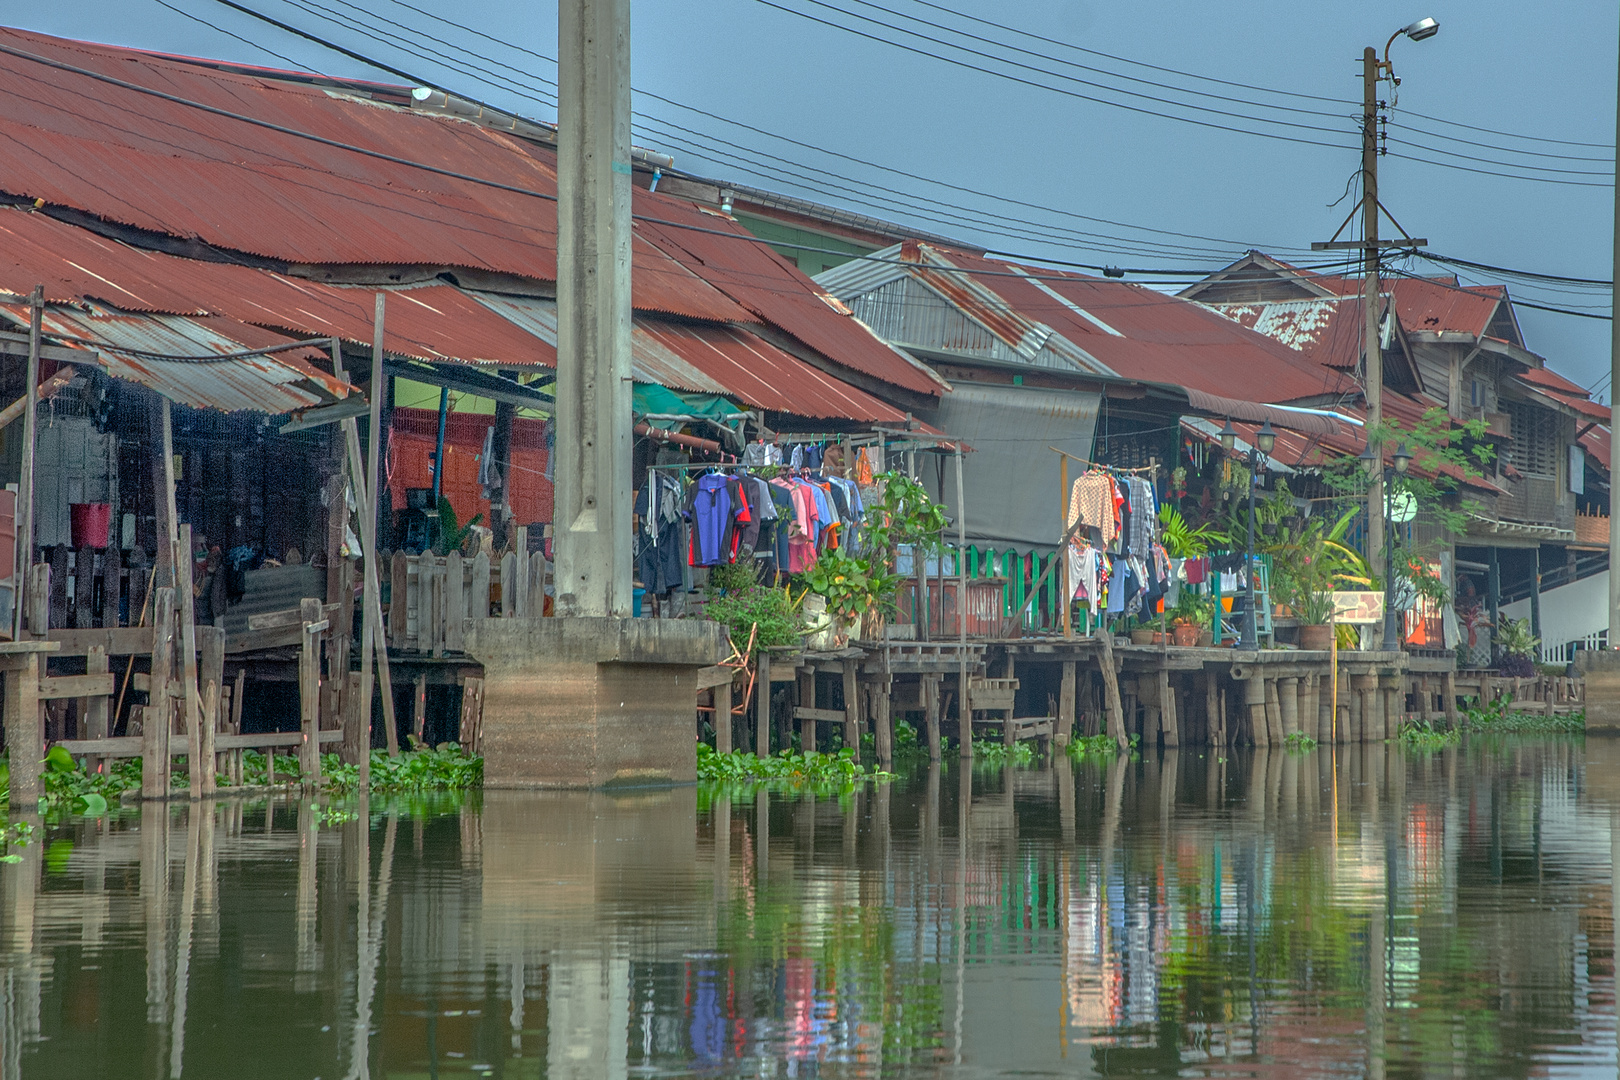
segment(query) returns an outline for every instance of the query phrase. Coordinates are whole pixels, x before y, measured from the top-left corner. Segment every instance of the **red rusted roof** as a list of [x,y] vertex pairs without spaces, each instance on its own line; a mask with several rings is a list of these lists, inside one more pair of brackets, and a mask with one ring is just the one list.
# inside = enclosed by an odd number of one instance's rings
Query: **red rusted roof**
[[1408,333],[1462,333],[1477,338],[1484,334],[1500,302],[1507,297],[1503,286],[1460,286],[1454,281],[1442,281],[1423,278],[1401,278],[1390,284],[1402,326]]
[[640,328],[671,351],[727,388],[728,392],[754,407],[816,418],[846,418],[870,422],[904,422],[905,414],[867,393],[809,365],[743,329],[647,321]]
[[[0,127],[13,149],[0,160],[0,190],[81,209],[124,224],[289,262],[312,264],[434,264],[507,272],[547,281],[556,279],[556,158],[544,147],[476,124],[377,103],[289,80],[260,77],[132,50],[75,42],[13,29],[0,29],[0,40],[13,48],[292,129],[550,196],[535,197],[441,176],[242,123],[7,54],[0,54]],[[633,244],[633,291],[637,308],[714,321],[748,321],[752,316],[639,237]],[[635,212],[655,214],[673,200],[637,189]]]
[[[1258,402],[1286,402],[1340,391],[1346,384],[1344,376],[1310,361],[1273,339],[1240,326],[1197,303],[1134,284],[999,261],[959,251],[907,243],[902,257],[919,259],[918,276],[947,294],[966,314],[992,329],[1008,320],[1009,312],[1045,324],[1123,378],[1196,388],[1212,394]],[[964,277],[1003,302],[1003,308],[985,304],[961,284]],[[966,276],[935,268],[941,262],[969,272]],[[1022,333],[1009,324],[1008,333]]]
[[706,279],[752,312],[758,321],[774,325],[841,365],[899,387],[923,394],[937,394],[946,388],[929,368],[877,338],[869,329],[766,244],[754,239],[731,218],[704,211],[691,204],[675,203],[659,210],[664,219],[694,228],[638,222],[637,229],[682,263],[701,265]]

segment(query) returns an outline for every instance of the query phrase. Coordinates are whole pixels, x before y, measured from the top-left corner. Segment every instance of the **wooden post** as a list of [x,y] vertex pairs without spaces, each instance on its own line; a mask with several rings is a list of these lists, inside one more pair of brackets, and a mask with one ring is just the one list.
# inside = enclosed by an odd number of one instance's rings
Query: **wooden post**
[[[1058,712],[1056,723],[1055,742],[1060,747],[1065,747],[1070,740],[1075,727],[1076,715],[1076,690],[1077,666],[1075,661],[1070,660],[1062,662]],[[1069,628],[1067,616],[1067,605],[1065,605],[1065,629]]]
[[162,585],[154,591],[153,618],[154,630],[148,705],[145,710],[142,733],[142,798],[161,799],[168,797],[170,785],[170,735],[172,728],[173,698],[171,692],[174,665],[175,625],[175,589]]
[[502,557],[500,564],[501,602],[501,618],[514,618],[517,613],[517,570],[518,558],[514,550],[508,550]]
[[1442,683],[1443,703],[1443,710],[1449,729],[1456,729],[1458,725],[1457,692],[1456,688],[1455,671],[1446,671],[1443,675]]
[[396,550],[392,556],[390,564],[391,597],[388,615],[388,641],[395,648],[404,648],[408,628],[409,607],[408,603],[409,585],[409,564],[408,557],[403,550]]
[[542,551],[537,551],[530,554],[529,559],[528,584],[528,609],[531,617],[538,618],[544,616],[544,582],[546,561]]
[[460,740],[469,753],[482,754],[481,736],[483,709],[484,679],[478,677],[468,677],[465,681],[463,688],[462,716],[460,728]]
[[415,680],[413,698],[413,715],[412,732],[417,744],[416,748],[421,748],[425,743],[424,738],[425,732],[427,677],[425,672],[419,672]]
[[732,752],[732,683],[727,681],[713,688],[715,747],[717,753],[728,754]]
[[201,721],[202,708],[197,663],[191,525],[187,523],[179,526],[179,542],[175,555],[175,570],[177,581],[177,613],[180,620],[179,644],[180,652],[179,663],[184,699],[183,723],[188,734],[188,754],[192,749],[189,744],[189,734]]
[[883,771],[891,771],[893,764],[892,689],[892,675],[885,675],[879,686],[877,706],[875,717],[875,741],[878,764]]
[[[241,735],[241,723],[245,685],[246,668],[239,666],[231,697],[231,714],[229,724],[229,730],[231,734]],[[240,748],[230,751],[230,773],[233,784],[241,785],[243,777],[243,751]]]
[[29,567],[26,596],[27,611],[27,631],[34,637],[42,638],[46,636],[50,627],[51,566],[43,562]]
[[770,756],[770,743],[771,661],[770,654],[762,649],[757,656],[756,676],[755,731],[755,755],[762,759]]
[[514,613],[517,618],[527,617],[533,614],[529,609],[529,574],[530,568],[527,526],[518,526],[516,530],[515,559],[516,576],[514,582]]
[[[860,761],[861,713],[856,669],[857,661],[852,658],[847,658],[843,661],[842,672],[842,686],[845,715],[843,739],[845,748],[852,749],[856,763]],[[937,717],[936,715],[934,737],[937,742]],[[937,745],[935,751],[937,759]]]
[[468,606],[468,617],[475,619],[485,619],[489,618],[491,574],[491,563],[489,554],[481,550],[473,559]]
[[75,560],[74,571],[74,603],[71,624],[74,629],[87,629],[93,627],[93,588],[95,551],[88,547],[80,547],[74,553]]
[[203,692],[198,722],[188,729],[188,749],[189,797],[195,799],[211,797],[217,791],[217,761],[215,749],[220,691],[223,684],[225,633],[222,628],[209,626],[195,629],[201,651],[200,674],[203,685]]
[[[37,407],[36,389],[38,385],[44,301],[43,285],[36,285],[29,298],[29,341],[24,384],[23,437],[22,457],[16,504],[16,561],[13,571],[13,580],[19,591],[14,597],[12,639],[21,640],[23,636],[23,614],[28,597],[27,589],[34,584],[28,577],[28,569],[32,564],[34,540],[34,484]],[[16,793],[16,774],[13,770],[12,786]],[[34,669],[37,682],[38,663],[35,659]]]
[[[941,678],[937,675],[924,675],[922,682],[926,731],[930,762],[939,762],[942,757],[941,716]],[[853,675],[849,680],[853,684]]]
[[[118,537],[113,537],[102,557],[103,602],[102,627],[114,628],[120,626],[120,599],[122,579],[120,550],[118,546]],[[116,529],[120,526],[115,522],[112,527]]]
[[299,762],[302,784],[306,788],[314,788],[320,780],[319,735],[320,648],[321,641],[322,605],[318,599],[305,598],[299,603],[302,630],[299,664],[299,681],[302,740],[300,746]]
[[39,698],[40,654],[32,652],[16,656],[4,675],[4,710],[5,738],[10,760],[10,805],[13,813],[35,813],[41,793],[41,763],[44,753],[44,732]]
[[[348,669],[348,650],[353,618],[353,591],[352,566],[342,553],[348,515],[346,494],[349,486],[345,476],[346,456],[342,443],[337,442],[335,451],[334,472],[327,480],[326,603],[335,607],[330,638],[329,660],[333,677],[326,685],[321,704],[323,728],[340,729],[343,725],[343,699],[346,694],[346,678],[341,673]],[[206,672],[203,677],[206,686]]]
[[1166,749],[1173,749],[1181,746],[1180,727],[1174,688],[1170,684],[1167,668],[1161,665],[1158,675],[1159,704],[1163,737],[1163,744]]
[[[110,733],[108,729],[109,699],[107,695],[97,695],[81,700],[81,728],[80,737],[92,739],[106,738]],[[91,675],[108,673],[110,668],[105,645],[90,645],[86,655],[86,674]],[[86,755],[86,772],[93,773],[98,772],[101,760],[100,755]]]
[[467,613],[463,560],[460,551],[452,551],[446,557],[444,569],[444,647],[447,652],[460,653],[464,651],[464,623]]
[[1224,725],[1220,710],[1219,691],[1217,683],[1217,675],[1214,670],[1206,669],[1201,675],[1204,684],[1206,719],[1209,744],[1213,747],[1225,746]]
[[1099,628],[1098,637],[1101,647],[1099,662],[1104,684],[1104,701],[1107,718],[1108,733],[1120,750],[1128,752],[1130,743],[1126,732],[1112,645],[1112,633],[1106,628]]
[[[813,710],[817,707],[815,674],[812,668],[807,671],[802,670],[798,673],[797,684],[797,702],[800,707]],[[810,753],[816,749],[816,723],[813,717],[805,717],[800,719],[800,753]]]

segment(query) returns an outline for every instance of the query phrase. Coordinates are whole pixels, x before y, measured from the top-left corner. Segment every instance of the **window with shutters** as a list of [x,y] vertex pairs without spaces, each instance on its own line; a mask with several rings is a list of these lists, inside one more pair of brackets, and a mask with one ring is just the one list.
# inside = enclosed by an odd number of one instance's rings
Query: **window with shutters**
[[1558,473],[1558,432],[1560,417],[1553,411],[1525,403],[1503,400],[1502,407],[1511,416],[1511,441],[1507,449],[1506,460],[1524,475],[1556,477]]

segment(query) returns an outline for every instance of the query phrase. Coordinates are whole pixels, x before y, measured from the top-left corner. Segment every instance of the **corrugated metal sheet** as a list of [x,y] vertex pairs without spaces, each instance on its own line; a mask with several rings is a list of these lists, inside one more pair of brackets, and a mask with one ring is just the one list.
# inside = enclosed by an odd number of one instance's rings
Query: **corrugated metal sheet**
[[883,341],[833,297],[826,293],[765,244],[753,241],[742,227],[727,217],[701,212],[691,204],[680,204],[661,214],[665,219],[697,227],[685,228],[637,222],[637,232],[650,238],[681,263],[703,266],[703,277],[756,315],[757,321],[772,324],[839,365],[916,393],[936,395],[947,387],[928,367]]
[[[275,344],[266,331],[241,326],[232,334],[229,321],[219,319],[199,320],[182,316],[74,310],[48,307],[42,324],[46,332],[104,342],[97,351],[101,364],[115,377],[144,384],[173,401],[196,407],[228,411],[247,410],[281,414],[342,400],[351,388],[292,352],[214,362],[185,362],[154,359],[121,349],[189,356],[238,352]],[[18,323],[26,326],[27,308],[5,304],[5,312]]]
[[867,422],[904,422],[905,414],[875,397],[807,363],[743,329],[663,322],[647,322],[638,327],[673,353],[713,377],[734,396],[755,407],[815,418],[843,418]]
[[[556,278],[556,202],[440,176],[241,123],[7,55],[0,57],[0,129],[11,149],[0,161],[0,190],[79,208],[124,224],[300,264],[435,264],[493,270],[549,281]],[[223,71],[184,60],[5,29],[0,35],[13,48],[338,141],[555,196],[555,156],[549,149],[476,124],[387,106],[288,80]],[[684,267],[658,247],[639,239],[633,245],[633,286],[637,308],[714,321],[748,321],[751,316],[703,280],[700,266]],[[678,201],[637,189],[633,195],[636,213],[658,217]]]
[[1484,334],[1499,304],[1505,297],[1505,290],[1500,286],[1461,287],[1452,279],[1433,281],[1425,279],[1400,278],[1391,285],[1402,326],[1409,332],[1446,333],[1464,333],[1476,338]]

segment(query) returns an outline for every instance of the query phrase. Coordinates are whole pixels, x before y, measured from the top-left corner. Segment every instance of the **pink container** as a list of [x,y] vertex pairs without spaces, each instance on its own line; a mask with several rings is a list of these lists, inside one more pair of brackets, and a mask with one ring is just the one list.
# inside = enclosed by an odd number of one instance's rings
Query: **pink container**
[[110,503],[75,503],[70,505],[71,521],[71,540],[74,548],[88,548],[103,549],[108,546],[110,525]]

